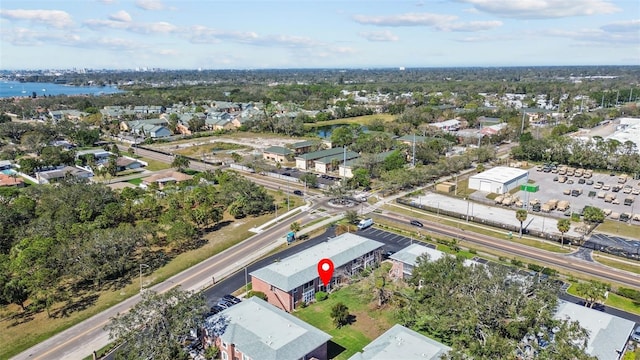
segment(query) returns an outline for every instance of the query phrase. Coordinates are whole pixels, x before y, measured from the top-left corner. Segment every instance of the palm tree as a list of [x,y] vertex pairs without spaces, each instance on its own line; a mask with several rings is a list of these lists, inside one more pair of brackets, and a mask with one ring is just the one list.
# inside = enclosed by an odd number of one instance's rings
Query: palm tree
[[564,233],[568,232],[570,228],[570,220],[568,219],[559,219],[557,223],[557,228],[561,233],[561,244],[562,248],[564,244]]
[[523,232],[523,223],[527,218],[528,214],[526,210],[522,209],[520,209],[516,211],[516,218],[520,223],[520,238],[522,238]]
[[301,230],[301,226],[299,222],[292,222],[290,225],[290,230],[295,233],[299,232]]
[[175,155],[175,156],[171,164],[172,167],[175,167],[181,172],[186,168],[188,167],[190,163],[189,159],[183,156],[179,155]]

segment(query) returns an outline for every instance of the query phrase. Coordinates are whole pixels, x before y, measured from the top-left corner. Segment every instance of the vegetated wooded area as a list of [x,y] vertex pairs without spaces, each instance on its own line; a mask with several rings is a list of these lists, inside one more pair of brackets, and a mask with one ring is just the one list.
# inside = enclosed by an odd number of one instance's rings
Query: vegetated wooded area
[[[105,84],[118,84],[125,92],[106,96],[86,97],[49,96],[34,98],[0,99],[0,159],[16,160],[25,174],[52,166],[77,163],[73,153],[52,145],[55,140],[69,140],[80,146],[90,146],[104,136],[119,134],[119,121],[105,121],[98,110],[108,105],[158,105],[166,108],[179,104],[193,110],[214,100],[262,103],[263,115],[244,124],[238,131],[273,133],[289,136],[316,136],[304,124],[371,114],[371,110],[354,99],[372,93],[390,95],[380,104],[382,113],[396,116],[392,122],[374,118],[365,129],[358,125],[346,125],[332,129],[332,143],[361,153],[348,187],[364,187],[375,181],[387,192],[403,190],[496,158],[495,143],[521,140],[513,150],[514,158],[561,163],[639,173],[640,160],[632,145],[599,140],[592,146],[567,139],[563,135],[578,128],[594,126],[609,118],[640,115],[638,107],[640,67],[597,67],[551,68],[435,69],[392,70],[190,71],[135,73],[109,72],[67,76],[70,84],[85,84],[90,80]],[[202,232],[220,229],[224,213],[237,217],[258,215],[273,210],[273,200],[263,189],[237,176],[220,172],[198,174],[192,182],[162,192],[126,189],[117,192],[100,185],[69,179],[51,186],[30,186],[20,190],[2,190],[0,201],[0,303],[16,303],[29,312],[48,311],[57,303],[68,303],[50,316],[62,316],[76,308],[74,302],[102,290],[119,288],[136,276],[140,262],[158,268],[177,254],[200,245]],[[496,99],[507,93],[524,94],[526,106],[534,107],[540,94],[561,113],[557,126],[532,131],[520,110],[504,104],[485,108],[486,99]],[[482,116],[498,118],[508,126],[495,135],[472,141],[462,140],[428,126],[433,122],[456,118],[477,129]],[[17,114],[19,118],[40,118],[50,110],[78,109],[88,114],[79,122],[68,121],[28,123],[13,120],[8,114]],[[318,110],[316,116],[276,117],[277,105],[288,109]],[[416,135],[430,139],[412,146],[398,144],[391,135]],[[442,157],[453,145],[468,143],[481,146],[458,156]],[[32,75],[24,81],[53,81],[48,76]],[[396,152],[383,160],[376,155],[391,149]],[[415,150],[415,167],[404,166]],[[196,128],[193,137],[202,135]]]
[[[183,183],[178,187],[164,188],[162,192],[128,188],[116,193],[103,184],[95,184],[71,178],[51,186],[31,186],[23,190],[3,191],[0,218],[0,282],[3,303],[14,303],[24,307],[28,303],[28,312],[46,310],[50,316],[65,316],[65,312],[73,310],[75,302],[97,291],[120,288],[137,275],[138,265],[144,263],[154,269],[164,265],[179,253],[202,245],[203,232],[214,231],[228,224],[222,221],[225,211],[236,218],[260,215],[274,210],[274,200],[263,188],[231,172],[200,173],[191,181]],[[59,308],[58,313],[49,313],[50,306],[59,302],[68,302],[68,306]]]

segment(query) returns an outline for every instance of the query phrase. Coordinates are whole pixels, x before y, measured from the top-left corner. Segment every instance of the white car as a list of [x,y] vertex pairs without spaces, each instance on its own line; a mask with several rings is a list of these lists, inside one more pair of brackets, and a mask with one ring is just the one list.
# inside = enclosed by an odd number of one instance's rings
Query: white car
[[637,342],[640,342],[640,326],[637,326],[633,333],[631,335],[631,339]]

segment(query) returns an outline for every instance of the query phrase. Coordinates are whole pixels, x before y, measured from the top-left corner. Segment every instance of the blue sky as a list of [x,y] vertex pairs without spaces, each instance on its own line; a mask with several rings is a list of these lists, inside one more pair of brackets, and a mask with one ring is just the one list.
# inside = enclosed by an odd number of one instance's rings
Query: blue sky
[[2,0],[0,11],[0,69],[66,69],[70,68],[113,69],[155,68],[174,69],[346,68],[397,67],[584,65],[640,65],[640,1],[634,0],[283,0],[226,1],[212,0],[190,1],[148,0]]

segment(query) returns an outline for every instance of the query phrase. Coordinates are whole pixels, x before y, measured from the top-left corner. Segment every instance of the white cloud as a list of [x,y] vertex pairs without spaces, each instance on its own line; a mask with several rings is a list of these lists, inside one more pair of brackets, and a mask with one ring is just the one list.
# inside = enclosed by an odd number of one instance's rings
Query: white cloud
[[498,27],[502,26],[502,21],[472,21],[470,22],[465,22],[445,24],[439,25],[435,27],[441,30],[445,31],[466,32],[472,32],[488,30]]
[[57,28],[66,28],[73,25],[73,21],[71,16],[67,12],[58,10],[25,10],[21,9],[11,10],[0,9],[0,17],[5,18],[10,20],[29,21],[36,23],[40,23],[47,26]]
[[512,18],[536,19],[555,18],[608,14],[620,11],[620,9],[608,0],[502,0],[454,0],[463,3],[473,5],[477,10],[503,17]]
[[640,32],[640,18],[635,20],[623,21],[616,22],[602,26],[601,29],[608,32]]
[[111,20],[125,22],[131,22],[132,18],[130,14],[123,10],[122,10],[109,16],[110,21]]
[[575,42],[574,45],[585,46],[619,45],[636,47],[640,42],[640,33],[636,31],[622,32],[608,32],[601,29],[578,29],[576,30],[550,30],[543,33],[542,35],[557,37],[568,38]]
[[98,31],[104,28],[118,29],[142,34],[166,34],[175,33],[179,31],[178,27],[170,23],[165,22],[145,23],[139,23],[130,21],[128,22],[109,20],[89,19],[82,24],[94,30]]
[[192,43],[219,43],[225,40],[233,42],[259,46],[272,46],[292,48],[302,48],[320,45],[317,41],[307,37],[284,35],[260,35],[254,32],[245,32],[225,31],[214,29],[205,26],[197,25],[191,27],[189,31],[185,33]]
[[394,42],[399,40],[399,37],[389,31],[373,31],[369,32],[360,32],[359,35],[364,38],[370,41],[377,42]]
[[165,9],[165,5],[159,0],[136,0],[135,4],[138,7],[145,10],[161,10]]
[[407,13],[407,14],[383,16],[374,16],[356,15],[352,18],[358,23],[366,25],[387,26],[397,27],[406,26],[432,26],[456,20],[457,16],[428,13]]

